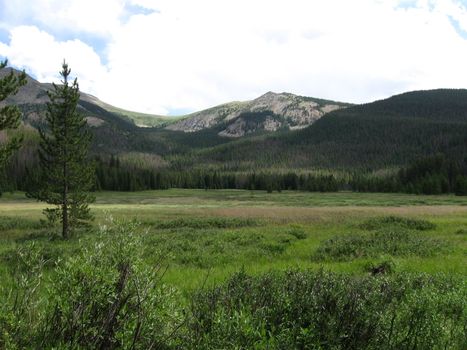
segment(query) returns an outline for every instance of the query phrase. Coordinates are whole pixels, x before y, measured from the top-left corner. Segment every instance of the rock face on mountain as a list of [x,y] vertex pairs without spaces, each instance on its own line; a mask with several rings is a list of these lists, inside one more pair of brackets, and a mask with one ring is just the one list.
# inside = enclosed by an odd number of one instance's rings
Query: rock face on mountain
[[194,113],[166,127],[166,129],[187,132],[196,132],[207,128],[222,127],[218,134],[227,137],[239,137],[259,131],[275,131],[281,129],[300,129],[308,126],[327,113],[342,108],[349,106],[348,104],[299,96],[288,93],[279,93],[269,92],[254,100],[245,102],[235,102],[214,107],[207,110]]

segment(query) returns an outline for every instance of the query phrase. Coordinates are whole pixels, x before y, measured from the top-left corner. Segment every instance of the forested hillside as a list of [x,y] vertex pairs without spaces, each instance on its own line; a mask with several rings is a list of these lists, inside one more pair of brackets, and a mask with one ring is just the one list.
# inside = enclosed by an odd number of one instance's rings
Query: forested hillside
[[[79,103],[80,110],[87,116],[89,127],[94,135],[92,151],[98,170],[96,189],[112,189],[129,190],[176,187],[215,188],[252,188],[273,190],[290,189],[320,190],[325,191],[342,189],[382,191],[427,192],[463,192],[464,180],[456,188],[457,176],[467,176],[467,90],[436,90],[409,92],[371,103],[344,108],[330,112],[318,119],[309,127],[298,130],[289,130],[287,126],[274,131],[265,129],[266,122],[285,123],[287,118],[264,109],[242,113],[228,121],[218,121],[195,132],[169,130],[163,127],[144,128],[88,98],[82,98]],[[24,189],[32,179],[36,165],[35,149],[37,145],[36,128],[41,127],[44,110],[43,89],[38,92],[30,87],[28,93],[36,93],[35,99],[25,99],[27,103],[19,104],[24,113],[22,132],[27,135],[23,147],[12,161],[3,182],[4,189]],[[398,175],[398,169],[410,167],[424,158],[434,167],[414,182]],[[234,124],[240,119],[244,132],[240,138],[226,137],[222,134]],[[428,160],[438,154],[447,165],[439,166]],[[444,170],[450,167],[456,169],[455,175],[450,175]],[[440,178],[435,181],[425,179],[435,174]],[[330,102],[314,99],[322,104]]]
[[443,153],[454,159],[461,160],[467,153],[467,90],[432,90],[406,93],[373,103],[351,107],[328,114],[306,129],[293,132],[285,132],[267,137],[251,138],[201,151],[188,159],[193,165],[202,163],[221,164],[235,170],[246,170],[253,165],[258,168],[318,168],[373,170],[404,165],[422,157],[438,153]]

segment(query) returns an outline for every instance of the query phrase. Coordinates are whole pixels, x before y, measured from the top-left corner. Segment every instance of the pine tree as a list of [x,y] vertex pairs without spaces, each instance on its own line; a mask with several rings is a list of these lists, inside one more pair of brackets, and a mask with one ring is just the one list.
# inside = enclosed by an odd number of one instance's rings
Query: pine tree
[[[26,75],[23,71],[20,75],[14,73],[12,69],[10,73],[2,76],[1,72],[7,65],[8,61],[6,60],[0,63],[0,102],[4,101],[8,96],[16,94],[21,86],[25,85],[27,81],[26,79]],[[0,108],[0,131],[7,129],[13,129],[18,127],[20,122],[21,113],[17,106],[8,105]],[[20,147],[21,141],[21,137],[15,137],[4,144],[0,144],[0,170],[4,167],[6,162],[12,153]]]
[[48,219],[53,222],[59,220],[62,224],[62,238],[68,238],[76,226],[92,219],[88,204],[94,201],[94,197],[89,193],[94,183],[95,172],[93,164],[88,158],[88,151],[91,140],[91,134],[87,128],[84,116],[77,111],[77,105],[80,97],[78,84],[76,78],[71,85],[68,80],[71,71],[64,61],[60,74],[62,78],[62,85],[53,84],[53,89],[47,93],[51,101],[47,104],[46,122],[47,120],[48,130],[40,130],[41,141],[39,154],[41,169],[41,180],[36,191],[29,195],[40,200],[55,205],[55,208],[47,208],[44,212]]

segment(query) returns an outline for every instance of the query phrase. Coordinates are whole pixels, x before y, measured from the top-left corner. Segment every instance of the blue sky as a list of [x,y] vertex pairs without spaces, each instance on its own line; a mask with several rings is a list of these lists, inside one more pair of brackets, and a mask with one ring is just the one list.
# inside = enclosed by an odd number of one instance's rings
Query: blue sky
[[80,83],[81,89],[119,107],[143,112],[174,115],[198,110],[229,101],[252,99],[268,91],[285,92],[350,102],[367,102],[409,90],[444,87],[453,88],[467,87],[467,1],[444,0],[163,0],[0,0],[0,57],[7,57],[13,66],[22,68],[42,82],[57,81],[61,61],[66,58]]

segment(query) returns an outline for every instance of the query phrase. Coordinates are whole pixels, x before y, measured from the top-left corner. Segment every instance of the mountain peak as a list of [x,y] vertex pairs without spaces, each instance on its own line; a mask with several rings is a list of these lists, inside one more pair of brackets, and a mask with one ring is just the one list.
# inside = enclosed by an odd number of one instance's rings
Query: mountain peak
[[255,100],[268,99],[286,98],[290,98],[299,97],[299,96],[289,93],[284,92],[278,93],[271,91],[269,91],[264,94],[255,99]]
[[225,129],[218,129],[218,135],[226,137],[238,137],[253,133],[273,131],[280,129],[299,129],[310,125],[327,113],[347,106],[347,104],[299,96],[289,93],[277,93],[269,91],[254,100],[231,104],[225,104],[195,113],[167,127],[167,129],[186,132],[194,132],[224,125]]
[[259,97],[257,98],[268,97],[280,95],[282,94],[271,91],[269,91]]

